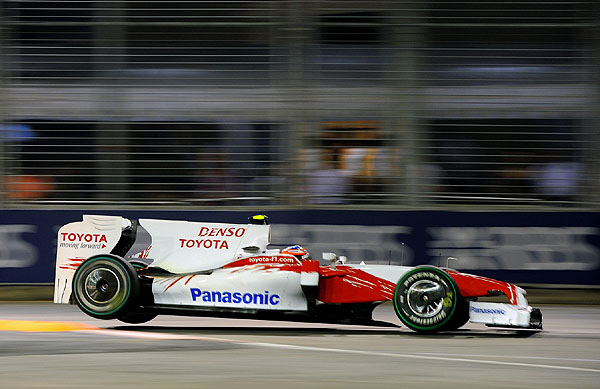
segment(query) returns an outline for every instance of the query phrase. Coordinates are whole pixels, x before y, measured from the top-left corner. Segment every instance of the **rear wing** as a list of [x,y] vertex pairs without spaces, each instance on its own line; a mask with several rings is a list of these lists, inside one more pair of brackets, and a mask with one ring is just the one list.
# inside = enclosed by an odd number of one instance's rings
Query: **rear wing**
[[135,226],[130,220],[117,216],[83,215],[83,221],[70,223],[63,226],[58,231],[54,303],[69,303],[72,289],[72,281],[74,273],[84,260],[96,254],[111,253],[122,255],[130,248],[135,232]]

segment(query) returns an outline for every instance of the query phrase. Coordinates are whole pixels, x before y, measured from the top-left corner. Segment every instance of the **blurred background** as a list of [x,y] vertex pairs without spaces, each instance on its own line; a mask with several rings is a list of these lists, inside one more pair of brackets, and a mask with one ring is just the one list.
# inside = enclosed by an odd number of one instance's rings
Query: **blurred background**
[[0,22],[0,157],[1,207],[49,205],[94,205],[210,207],[246,207],[388,209],[555,209],[598,210],[600,206],[600,6],[595,0],[477,1],[78,1],[4,0]]

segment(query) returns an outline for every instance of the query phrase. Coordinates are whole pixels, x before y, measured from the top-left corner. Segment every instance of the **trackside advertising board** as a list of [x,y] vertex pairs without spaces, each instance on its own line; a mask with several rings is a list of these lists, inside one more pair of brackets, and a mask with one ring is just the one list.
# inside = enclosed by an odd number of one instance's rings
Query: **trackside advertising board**
[[[313,258],[321,260],[322,252],[335,252],[339,255],[347,255],[349,262],[360,262],[414,266],[422,264],[446,266],[515,283],[532,283],[600,285],[600,212],[456,212],[434,211],[336,211],[332,210],[248,211],[119,211],[87,210],[0,210],[0,283],[53,283],[56,253],[58,245],[94,247],[105,244],[102,234],[68,234],[59,237],[58,231],[61,226],[70,222],[81,221],[83,214],[98,215],[115,215],[133,219],[185,220],[198,222],[246,224],[249,215],[267,213],[272,227],[271,248],[281,248],[298,243],[309,250]],[[448,261],[448,257],[458,258]]]

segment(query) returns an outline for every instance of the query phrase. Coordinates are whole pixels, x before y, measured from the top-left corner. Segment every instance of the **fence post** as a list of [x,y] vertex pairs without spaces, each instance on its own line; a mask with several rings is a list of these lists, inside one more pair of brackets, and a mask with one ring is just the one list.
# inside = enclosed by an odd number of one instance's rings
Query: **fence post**
[[6,196],[5,186],[7,170],[7,151],[5,143],[6,133],[6,129],[3,128],[6,122],[6,106],[8,101],[7,94],[6,66],[4,62],[7,54],[5,37],[6,21],[3,7],[0,7],[0,34],[0,129],[1,127],[0,136],[0,208],[4,208],[8,202]]
[[395,193],[394,200],[401,204],[413,207],[423,205],[422,195],[427,194],[423,190],[424,179],[419,172],[424,163],[422,150],[425,146],[423,120],[425,113],[422,102],[423,88],[420,78],[421,60],[422,55],[418,52],[423,49],[425,32],[420,21],[423,2],[402,1],[403,9],[396,9],[391,12],[391,21],[392,25],[390,37],[393,51],[391,68],[393,76],[391,86],[397,120],[395,120],[395,134],[396,146],[401,155],[398,168],[398,176],[393,187]]
[[97,96],[100,116],[95,129],[95,142],[97,150],[95,164],[98,174],[98,190],[95,196],[97,200],[115,200],[120,201],[127,200],[128,181],[129,175],[129,134],[123,107],[125,101],[124,90],[119,72],[125,68],[125,47],[126,43],[124,10],[125,6],[124,1],[95,1],[94,7],[93,52],[95,58],[94,65],[94,82],[101,95]]

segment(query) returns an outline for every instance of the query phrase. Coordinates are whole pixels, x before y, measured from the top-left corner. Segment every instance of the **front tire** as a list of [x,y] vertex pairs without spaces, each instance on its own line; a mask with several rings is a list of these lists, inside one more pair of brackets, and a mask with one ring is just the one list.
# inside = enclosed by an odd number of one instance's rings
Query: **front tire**
[[73,283],[73,292],[76,303],[83,312],[95,318],[102,319],[114,319],[124,314],[129,308],[132,302],[136,299],[139,292],[139,280],[135,271],[131,265],[116,255],[98,255],[85,260],[74,274]]
[[459,295],[457,300],[457,306],[453,315],[449,322],[440,330],[451,331],[456,330],[460,328],[468,322],[470,318],[469,312],[470,306],[468,301]]
[[453,320],[460,297],[457,286],[451,277],[443,271],[434,267],[420,267],[410,271],[401,278],[396,287],[394,295],[394,306],[396,314],[403,324],[415,331],[426,333],[430,333],[445,329],[454,324]]

